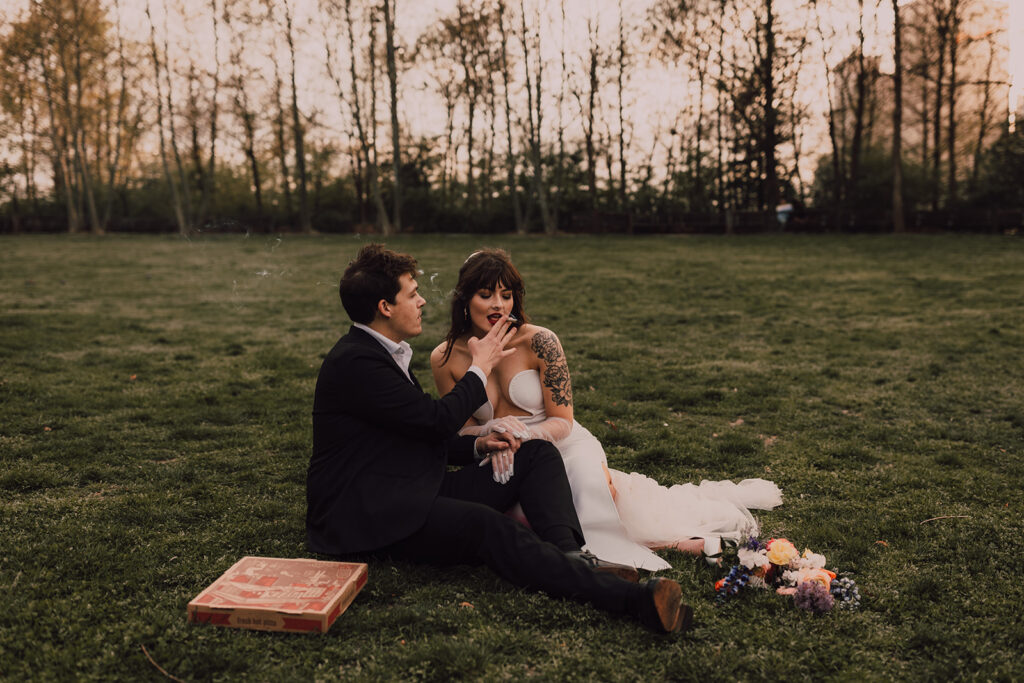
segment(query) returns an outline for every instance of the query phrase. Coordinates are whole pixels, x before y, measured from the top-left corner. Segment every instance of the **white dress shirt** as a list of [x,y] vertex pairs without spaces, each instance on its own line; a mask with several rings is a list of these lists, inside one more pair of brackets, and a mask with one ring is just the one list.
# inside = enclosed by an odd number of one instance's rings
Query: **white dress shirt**
[[[412,381],[409,369],[412,356],[412,347],[405,341],[395,342],[367,325],[360,323],[353,323],[353,326],[366,332],[376,339],[392,357],[409,380]],[[486,387],[487,377],[478,366],[472,365],[467,372],[474,372]]]

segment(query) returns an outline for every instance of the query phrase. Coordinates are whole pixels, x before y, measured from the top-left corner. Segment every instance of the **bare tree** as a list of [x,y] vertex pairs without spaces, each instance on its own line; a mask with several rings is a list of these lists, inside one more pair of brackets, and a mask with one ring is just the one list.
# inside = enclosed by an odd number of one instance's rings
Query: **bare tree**
[[169,107],[170,93],[165,96],[164,89],[165,82],[169,85],[169,67],[166,61],[166,49],[164,53],[165,59],[161,61],[161,53],[158,47],[155,21],[152,15],[151,2],[147,0],[145,11],[150,30],[150,53],[153,65],[154,81],[157,97],[157,123],[161,164],[165,179],[171,192],[173,209],[180,234],[187,235],[191,233],[191,227],[187,219],[184,200],[186,190],[179,184],[180,176],[172,171],[169,158],[169,142],[174,145],[175,135],[172,119],[174,115],[173,108]]
[[289,74],[290,82],[290,113],[295,156],[295,162],[299,207],[299,227],[302,232],[309,233],[313,231],[312,227],[308,194],[308,182],[305,147],[305,130],[299,108],[296,73],[294,11],[289,0],[281,0],[284,8],[285,36],[289,54],[290,70]]
[[892,196],[893,230],[898,234],[906,231],[904,205],[902,144],[903,124],[903,70],[902,19],[899,0],[891,0],[894,19],[894,34],[893,113],[892,160],[893,187]]
[[573,87],[573,94],[577,102],[581,121],[586,165],[585,171],[588,193],[588,200],[590,211],[596,211],[598,206],[597,167],[597,153],[595,139],[595,122],[597,115],[601,68],[604,61],[598,33],[599,25],[599,14],[587,16],[587,29],[588,41],[586,51],[581,54],[586,80],[585,88]]
[[950,77],[948,89],[947,122],[947,206],[954,206],[958,201],[957,174],[957,152],[956,148],[957,138],[957,99],[960,85],[958,81],[958,50],[961,39],[962,16],[963,6],[960,0],[949,0],[947,19],[949,39],[949,63]]
[[396,231],[401,231],[402,222],[401,217],[402,194],[401,171],[401,146],[398,108],[399,104],[398,95],[398,76],[396,58],[395,33],[395,10],[394,5],[398,0],[383,0],[382,10],[385,27],[385,41],[387,74],[389,89],[389,103],[391,126],[392,152],[392,185],[393,213],[391,220],[393,227]]
[[831,160],[833,180],[831,184],[832,198],[832,204],[838,210],[843,204],[843,193],[846,188],[846,181],[844,175],[845,163],[844,158],[845,147],[840,141],[840,127],[838,121],[839,114],[836,99],[836,93],[834,69],[831,63],[831,49],[836,41],[836,32],[833,27],[826,33],[822,19],[819,5],[817,0],[812,0],[812,5],[815,12],[816,25],[821,47],[821,58],[824,71],[826,91],[828,133],[832,151]]
[[513,208],[515,225],[517,233],[524,234],[527,230],[527,225],[523,213],[519,197],[517,165],[517,156],[513,142],[513,130],[511,98],[510,93],[511,70],[506,20],[507,9],[504,0],[498,0],[496,11],[498,28],[500,39],[499,61],[502,84],[506,134],[506,167],[508,191]]
[[[129,70],[127,50],[125,44],[121,22],[121,8],[119,0],[115,0],[114,7],[116,19],[115,27],[117,42],[117,62],[118,86],[112,122],[108,124],[108,136],[112,134],[114,138],[107,161],[107,187],[106,200],[101,222],[105,229],[110,224],[115,196],[126,185],[127,168],[136,147],[142,126],[142,107],[140,102],[135,105],[133,114],[130,110],[129,90],[133,80]],[[129,163],[123,164],[122,159],[127,159]]]
[[527,98],[527,127],[528,143],[533,169],[533,187],[545,234],[553,234],[557,227],[548,203],[548,189],[546,185],[544,164],[542,155],[543,105],[543,60],[539,25],[541,21],[539,6],[535,14],[536,29],[532,30],[528,27],[525,0],[520,0],[521,24],[519,36],[522,50]]
[[618,1],[618,32],[616,70],[616,81],[618,133],[619,171],[619,186],[618,203],[620,211],[625,211],[628,191],[626,152],[627,145],[626,138],[626,118],[624,112],[624,86],[629,58],[626,49],[626,31],[622,0]]
[[[232,38],[229,62],[232,72],[230,79],[232,110],[241,127],[242,137],[242,148],[249,170],[257,221],[262,223],[264,210],[263,203],[263,188],[261,166],[256,147],[256,137],[258,114],[249,95],[249,86],[255,76],[246,56],[246,48],[249,38],[246,30],[261,22],[258,17],[250,15],[239,0],[230,0],[224,7],[223,17],[228,31]],[[236,30],[234,24],[236,17],[242,25]]]

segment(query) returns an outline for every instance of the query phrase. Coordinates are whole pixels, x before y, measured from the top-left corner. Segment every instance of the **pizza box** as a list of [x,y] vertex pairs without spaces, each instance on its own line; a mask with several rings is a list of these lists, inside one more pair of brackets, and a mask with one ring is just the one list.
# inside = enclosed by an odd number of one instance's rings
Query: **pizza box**
[[367,564],[361,563],[246,556],[237,562],[188,604],[187,610],[189,622],[251,629],[294,632],[326,632],[341,613],[347,609],[367,581]]

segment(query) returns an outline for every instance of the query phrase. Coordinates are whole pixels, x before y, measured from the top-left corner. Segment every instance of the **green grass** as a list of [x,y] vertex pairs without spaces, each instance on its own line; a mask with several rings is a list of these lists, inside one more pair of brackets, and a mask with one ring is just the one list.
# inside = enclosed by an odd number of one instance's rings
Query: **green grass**
[[666,553],[700,624],[682,638],[662,638],[588,607],[515,590],[483,569],[372,563],[369,583],[346,614],[323,636],[247,632],[186,624],[186,602],[242,555],[305,556],[303,522],[313,383],[322,357],[347,325],[335,292],[338,276],[363,240],[355,237],[47,237],[0,238],[0,680],[162,679],[150,659],[183,680],[486,679],[943,679],[1012,679],[1020,676],[1024,478],[1024,242],[1014,238],[935,236],[881,237],[400,237],[389,244],[419,256],[430,314],[415,346],[414,371],[429,385],[428,352],[443,334],[446,295],[466,254],[484,244],[509,247],[527,282],[528,314],[561,335],[573,372],[577,418],[605,443],[612,466],[646,473],[665,483],[764,476],[781,484],[786,503],[761,517],[765,529],[822,553],[861,586],[863,609],[815,617],[766,592],[717,608],[711,586],[716,573],[687,555]]

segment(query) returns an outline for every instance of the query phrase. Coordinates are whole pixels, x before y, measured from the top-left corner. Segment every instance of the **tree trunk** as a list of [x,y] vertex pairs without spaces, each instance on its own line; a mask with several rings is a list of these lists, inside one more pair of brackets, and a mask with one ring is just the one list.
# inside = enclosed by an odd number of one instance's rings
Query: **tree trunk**
[[379,179],[379,168],[376,135],[376,103],[377,81],[376,44],[377,34],[376,22],[371,16],[371,21],[369,33],[370,44],[368,52],[369,58],[369,73],[370,109],[369,116],[370,128],[367,149],[367,162],[369,169],[370,183],[377,214],[377,222],[383,235],[390,235],[393,230],[393,225],[389,219],[387,210],[384,204]]
[[623,98],[624,90],[624,80],[626,65],[626,59],[624,23],[622,0],[619,0],[618,6],[619,12],[618,35],[617,101],[619,136],[618,134],[619,173],[620,177],[618,199],[619,212],[627,210],[627,166],[626,162],[625,121]]
[[543,72],[543,61],[540,48],[539,32],[537,33],[536,56],[537,65],[535,74],[531,72],[530,59],[531,49],[526,19],[525,3],[521,0],[522,23],[520,35],[523,51],[527,97],[527,107],[529,126],[528,132],[533,168],[533,185],[545,234],[554,234],[557,226],[552,218],[547,201],[547,192],[542,155],[541,134],[543,122],[542,88]]
[[527,228],[519,198],[517,172],[517,160],[513,143],[513,124],[511,116],[511,102],[509,91],[510,71],[508,61],[508,40],[505,22],[505,12],[506,8],[504,0],[499,0],[497,5],[499,30],[501,38],[501,49],[500,58],[506,126],[506,150],[507,154],[506,165],[508,191],[513,208],[515,228],[518,235],[527,233]]
[[765,0],[764,5],[766,14],[764,26],[766,43],[762,64],[762,75],[765,99],[765,118],[762,155],[764,162],[764,203],[769,210],[773,210],[779,199],[779,189],[776,165],[777,129],[778,112],[774,101],[776,96],[775,73],[774,75],[776,50],[773,0]]
[[108,165],[107,184],[108,189],[101,224],[105,230],[109,225],[111,218],[120,163],[124,142],[124,134],[127,123],[127,100],[128,82],[127,61],[124,49],[124,44],[121,23],[121,12],[119,0],[115,0],[114,5],[116,20],[116,27],[119,77],[119,89],[116,118],[115,123],[113,157]]
[[596,177],[597,154],[594,141],[596,100],[599,86],[599,75],[600,55],[599,51],[597,19],[588,17],[588,32],[590,44],[589,50],[588,73],[587,106],[583,114],[583,125],[586,159],[587,164],[586,171],[589,205],[592,212],[596,212],[598,207],[598,193]]
[[727,192],[725,160],[725,136],[724,129],[725,107],[725,96],[723,84],[725,73],[725,30],[724,17],[727,0],[720,0],[720,7],[718,23],[719,30],[717,44],[719,75],[719,87],[716,88],[717,96],[716,119],[716,190],[719,214],[725,218],[725,234],[733,234],[732,221],[728,220],[730,204]]
[[899,0],[892,0],[892,5],[894,16],[894,64],[893,87],[894,94],[893,113],[892,168],[893,178],[892,199],[893,231],[900,234],[906,231],[904,207],[902,150],[903,74],[902,24]]
[[995,65],[996,50],[990,38],[986,41],[989,51],[989,57],[987,62],[985,78],[982,84],[984,89],[982,103],[979,110],[978,132],[974,147],[973,160],[969,184],[968,194],[973,195],[977,188],[977,183],[981,160],[984,150],[985,137],[990,125],[988,114],[991,104],[992,88],[993,84],[992,77]]
[[310,213],[308,193],[308,180],[305,150],[304,129],[298,105],[296,75],[296,65],[292,8],[289,3],[285,2],[286,39],[289,51],[290,67],[290,92],[291,98],[290,109],[292,132],[295,150],[295,161],[299,207],[299,230],[304,233],[313,233]]
[[169,164],[165,127],[165,103],[162,82],[162,70],[157,45],[155,24],[153,20],[149,2],[147,1],[145,12],[150,28],[150,49],[154,70],[154,82],[156,86],[157,104],[157,125],[159,133],[159,145],[161,165],[166,181],[170,189],[174,213],[179,230],[179,234],[187,236],[190,232],[177,182]]
[[940,170],[942,146],[942,131],[941,120],[943,100],[943,87],[948,31],[946,19],[941,13],[937,12],[936,20],[937,24],[938,51],[934,108],[931,179],[932,191],[932,211],[938,211],[940,198]]
[[959,0],[951,0],[951,5],[949,11],[949,27],[950,45],[949,49],[950,63],[950,79],[948,89],[947,127],[947,154],[948,158],[947,207],[955,207],[958,202],[957,173],[957,158],[956,147],[957,129],[956,108],[958,89],[957,75],[958,71],[958,46],[961,23]]
[[846,200],[854,205],[850,207],[855,209],[860,198],[857,191],[860,180],[860,163],[862,154],[865,108],[867,93],[867,78],[864,49],[865,45],[865,37],[863,27],[864,14],[863,0],[858,0],[858,29],[857,34],[858,40],[856,56],[855,91],[853,135],[849,152],[850,158],[850,164],[846,194]]
[[[72,57],[73,61],[73,74],[75,86],[75,99],[73,104],[67,89],[70,85],[70,78],[65,64],[65,104],[67,108],[67,119],[72,128],[72,138],[74,146],[76,168],[80,178],[80,186],[89,219],[90,231],[94,234],[100,234],[104,232],[100,222],[93,189],[92,176],[84,141],[86,130],[83,101],[83,68],[82,63],[83,49],[78,32],[73,32],[74,40]],[[75,22],[80,23],[80,6],[77,0],[72,0]]]
[[392,139],[393,207],[392,224],[396,232],[400,232],[402,228],[401,213],[402,195],[401,176],[401,157],[400,134],[398,111],[398,76],[397,72],[394,27],[395,13],[392,2],[397,4],[397,0],[383,0],[383,11],[385,24],[387,73],[389,86],[390,100],[391,135]]
[[279,67],[275,58],[274,61],[274,102],[276,109],[273,125],[276,142],[276,148],[280,169],[285,206],[285,222],[290,225],[293,218],[293,211],[290,172],[287,157],[287,142],[285,133],[286,127],[284,106],[281,100],[281,89],[283,85],[280,78]]

